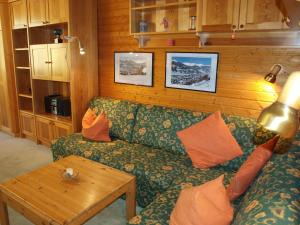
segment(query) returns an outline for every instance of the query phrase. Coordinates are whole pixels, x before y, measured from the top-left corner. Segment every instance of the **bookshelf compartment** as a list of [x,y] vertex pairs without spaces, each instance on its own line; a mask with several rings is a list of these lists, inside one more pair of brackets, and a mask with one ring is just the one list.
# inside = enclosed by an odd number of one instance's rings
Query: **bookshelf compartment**
[[31,66],[29,64],[29,56],[28,51],[16,51],[15,54],[15,66],[18,67],[27,67]]
[[[144,1],[132,0],[131,17],[131,34],[138,34],[169,33],[173,33],[196,32],[196,28],[197,2],[193,1],[161,0],[151,1]],[[194,29],[190,29],[191,20],[194,20]]]
[[28,29],[18,29],[16,30],[12,30],[13,42],[14,47],[15,49],[28,48],[27,30]]
[[33,108],[32,99],[30,98],[19,96],[19,106],[20,110],[28,112],[33,113]]

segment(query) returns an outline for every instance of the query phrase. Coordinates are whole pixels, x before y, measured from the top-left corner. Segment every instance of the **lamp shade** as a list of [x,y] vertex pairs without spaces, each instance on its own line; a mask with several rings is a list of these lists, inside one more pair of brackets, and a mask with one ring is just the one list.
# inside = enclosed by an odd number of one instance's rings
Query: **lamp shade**
[[299,127],[299,120],[300,98],[300,72],[293,72],[289,77],[282,91],[282,92],[277,101],[270,106],[263,110],[258,119],[258,123],[267,129],[274,132],[278,134],[283,138],[293,138],[298,131]]

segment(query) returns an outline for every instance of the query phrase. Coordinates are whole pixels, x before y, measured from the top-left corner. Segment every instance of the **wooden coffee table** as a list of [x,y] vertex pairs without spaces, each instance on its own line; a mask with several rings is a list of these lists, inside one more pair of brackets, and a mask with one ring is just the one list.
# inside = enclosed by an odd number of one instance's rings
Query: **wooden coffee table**
[[[121,196],[126,193],[126,207],[127,219],[133,218],[136,212],[136,182],[135,177],[126,173],[92,161],[76,156],[71,156],[52,163],[47,166],[18,177],[0,185],[0,217],[1,225],[9,225],[7,209],[8,205],[23,215],[35,224],[44,225],[69,225],[82,224],[90,219]],[[79,176],[73,180],[64,180],[62,174],[64,169],[70,167],[79,171]]]

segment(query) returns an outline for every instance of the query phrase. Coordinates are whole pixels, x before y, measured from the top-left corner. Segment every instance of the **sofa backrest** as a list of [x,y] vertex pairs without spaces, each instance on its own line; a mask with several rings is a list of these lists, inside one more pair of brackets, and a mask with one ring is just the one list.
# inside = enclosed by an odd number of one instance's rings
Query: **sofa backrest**
[[132,138],[133,128],[135,123],[136,115],[139,104],[126,101],[122,100],[118,100],[107,98],[98,97],[90,100],[90,108],[94,110],[97,115],[103,111],[105,112],[107,116],[110,121],[110,136],[114,138],[118,138],[125,141],[131,142]]
[[173,152],[177,154],[185,154],[184,148],[181,142],[178,138],[176,134],[177,132],[186,128],[206,118],[207,114],[202,112],[198,113],[180,109],[149,105],[141,105],[138,110],[133,136],[133,142],[149,146],[156,148],[165,149]]
[[299,133],[296,140],[293,145],[291,150],[287,153],[282,155],[274,154],[272,158],[263,169],[261,173],[248,190],[241,201],[238,211],[233,222],[234,225],[272,224],[284,225],[287,224],[296,225],[300,224],[300,133]]

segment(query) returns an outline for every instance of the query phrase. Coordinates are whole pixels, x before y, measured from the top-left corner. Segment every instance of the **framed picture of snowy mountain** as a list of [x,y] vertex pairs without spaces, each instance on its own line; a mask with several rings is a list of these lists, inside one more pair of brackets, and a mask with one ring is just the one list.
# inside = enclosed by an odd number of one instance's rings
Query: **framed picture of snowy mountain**
[[153,53],[137,52],[115,52],[114,58],[115,62],[115,80],[114,78],[115,83],[130,84],[135,85],[148,86],[153,87]]
[[189,53],[177,52],[179,53],[171,52],[166,52],[166,75],[165,84],[167,88],[173,88],[189,90],[208,92],[216,93],[218,64],[219,54],[217,53]]

